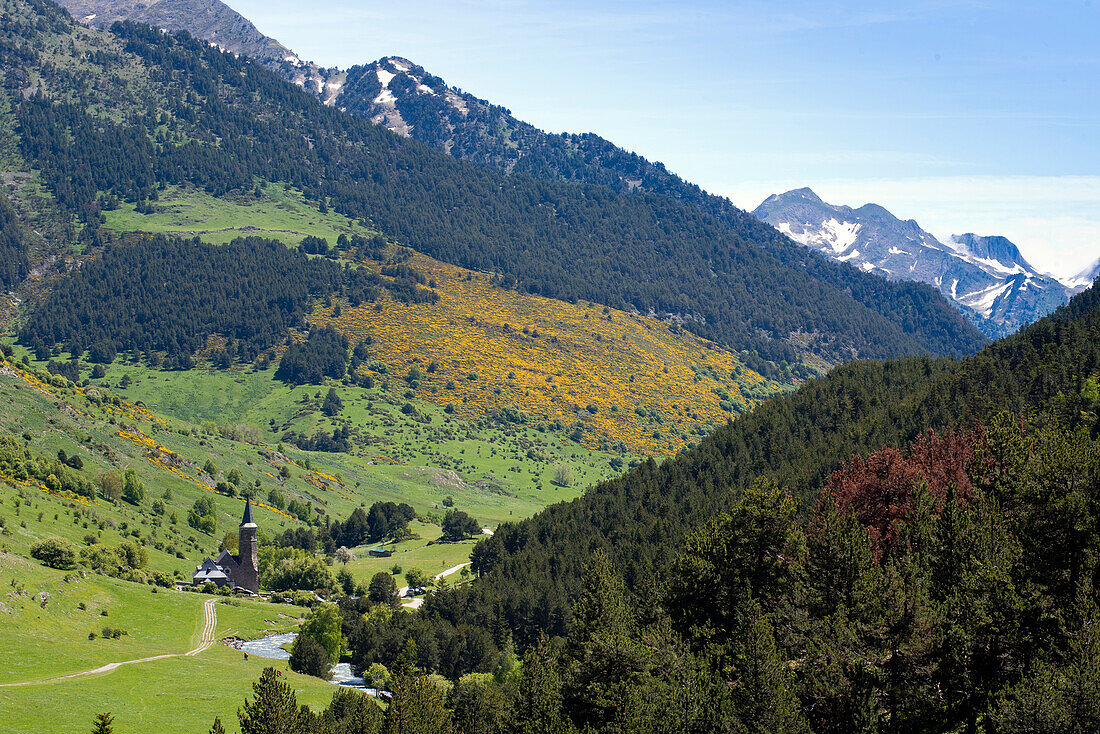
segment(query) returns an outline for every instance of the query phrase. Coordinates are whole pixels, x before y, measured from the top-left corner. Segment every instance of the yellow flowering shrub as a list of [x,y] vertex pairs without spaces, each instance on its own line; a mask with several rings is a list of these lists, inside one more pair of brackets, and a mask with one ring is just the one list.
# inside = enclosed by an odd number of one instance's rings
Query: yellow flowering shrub
[[417,397],[452,409],[457,416],[473,420],[506,408],[530,421],[560,422],[561,431],[590,446],[623,444],[632,454],[661,455],[677,452],[687,441],[747,410],[764,395],[782,389],[742,365],[736,354],[657,319],[583,302],[572,304],[501,288],[494,276],[447,265],[417,253],[407,263],[433,282],[440,299],[436,304],[404,304],[384,294],[377,304],[365,303],[353,308],[345,300],[326,307],[318,303],[310,320],[315,326],[333,325],[355,345],[370,336],[370,359],[387,365],[392,390],[415,389]]

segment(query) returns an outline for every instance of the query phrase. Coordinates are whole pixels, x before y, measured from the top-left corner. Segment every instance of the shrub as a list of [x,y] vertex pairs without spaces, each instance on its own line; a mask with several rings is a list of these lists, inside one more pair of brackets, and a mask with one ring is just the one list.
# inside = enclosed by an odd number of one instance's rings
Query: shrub
[[364,676],[364,680],[369,686],[380,690],[388,688],[392,681],[391,675],[386,666],[379,662],[376,662],[371,664]]
[[406,582],[411,593],[418,592],[428,587],[431,582],[430,578],[421,568],[413,567],[405,575]]
[[30,555],[47,566],[56,569],[67,570],[75,567],[77,557],[76,552],[71,542],[66,539],[58,537],[51,537],[37,541],[31,545]]
[[270,589],[278,591],[303,590],[332,590],[335,586],[335,580],[332,573],[317,557],[307,556],[292,558],[285,558],[279,562],[271,572],[268,582]]
[[187,521],[189,526],[201,531],[212,535],[216,529],[216,522],[215,507],[212,498],[208,497],[202,497],[195,501],[193,507],[189,511]]

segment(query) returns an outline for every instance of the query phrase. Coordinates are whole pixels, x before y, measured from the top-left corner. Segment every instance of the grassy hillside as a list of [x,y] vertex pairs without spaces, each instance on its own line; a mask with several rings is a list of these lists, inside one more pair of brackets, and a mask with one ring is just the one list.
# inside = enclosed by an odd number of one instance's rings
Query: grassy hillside
[[[315,705],[327,703],[334,687],[319,680],[290,673],[285,664],[253,658],[245,662],[240,652],[218,644],[194,657],[180,655],[197,646],[203,626],[203,603],[212,597],[165,590],[99,576],[53,571],[15,555],[1,554],[0,579],[7,591],[0,608],[6,632],[0,640],[0,654],[6,662],[0,674],[0,714],[6,732],[87,731],[96,712],[112,711],[116,718],[116,731],[206,732],[215,715],[227,716],[250,692],[250,684],[267,664],[280,666],[302,700]],[[305,609],[259,601],[222,599],[218,601],[215,640],[230,636],[249,637],[296,628]],[[179,656],[120,667],[111,673],[11,687],[7,684],[31,682],[88,670],[107,664],[165,654]],[[127,631],[119,639],[89,638],[89,632],[100,633],[105,625]]]
[[[333,519],[345,518],[354,508],[385,500],[407,502],[426,516],[442,512],[442,500],[451,495],[456,505],[490,527],[508,518],[525,517],[550,502],[573,497],[586,485],[616,472],[609,463],[610,454],[586,450],[532,428],[520,432],[495,428],[481,429],[420,401],[420,414],[433,413],[427,425],[400,413],[405,399],[354,386],[339,386],[348,408],[334,420],[321,416],[315,387],[290,388],[272,380],[271,371],[244,373],[206,371],[162,372],[115,363],[103,380],[90,381],[89,387],[59,387],[41,382],[32,372],[9,364],[0,373],[0,397],[10,401],[11,409],[0,418],[0,430],[9,435],[26,435],[34,452],[51,457],[60,449],[83,458],[82,474],[92,478],[102,470],[135,468],[147,486],[146,499],[141,506],[90,501],[89,508],[117,523],[169,524],[149,511],[154,498],[165,501],[165,518],[175,511],[181,524],[195,498],[212,495],[219,507],[218,534],[237,528],[243,500],[215,494],[213,486],[235,468],[241,475],[241,486],[259,483],[258,501],[266,505],[273,490],[285,501],[300,499]],[[355,424],[369,450],[344,455],[302,451],[277,442],[283,425],[304,430],[332,420]],[[252,404],[251,411],[236,412],[217,400],[251,383],[263,385],[267,400]],[[190,406],[206,426],[160,416],[162,398],[170,409],[200,395],[214,396],[213,402]],[[223,437],[222,427],[257,422],[271,439],[254,444]],[[6,540],[10,548],[25,553],[31,542],[54,528],[49,511],[40,532],[32,515],[26,538],[17,533]],[[546,456],[536,475],[515,476],[509,469],[524,458],[527,444]],[[261,507],[261,526],[271,535],[298,522],[284,513]],[[167,570],[186,569],[201,546],[206,553],[216,551],[216,540],[196,540],[186,562],[160,564]],[[575,479],[569,486],[551,486],[548,480],[559,463],[569,464]],[[56,532],[79,542],[88,531],[64,526]],[[135,401],[116,408],[104,400],[118,392]],[[17,483],[13,490],[32,495],[42,487]],[[132,378],[128,389],[117,388],[122,375]],[[201,470],[209,460],[218,472],[212,476]],[[204,535],[182,524],[181,534]],[[268,421],[278,416],[279,424],[273,432]],[[210,420],[230,415],[234,421]],[[144,403],[159,414],[143,410]]]
[[[267,493],[273,489],[285,498],[309,502],[315,513],[337,518],[382,499],[408,502],[430,517],[446,497],[487,524],[527,515],[557,497],[573,497],[585,482],[611,471],[606,457],[572,448],[567,455],[576,457],[578,485],[518,493],[487,482],[483,485],[453,481],[449,472],[428,466],[379,464],[363,456],[332,456],[239,441],[119,399],[108,385],[127,369],[135,378],[132,387],[155,386],[159,375],[116,363],[109,378],[81,387],[33,368],[33,359],[30,364],[0,364],[0,435],[20,437],[35,456],[50,458],[60,449],[83,460],[78,474],[91,479],[104,470],[133,468],[145,485],[145,498],[136,505],[68,494],[36,481],[0,475],[0,580],[5,590],[0,609],[6,632],[0,643],[0,655],[7,663],[0,675],[0,714],[9,732],[85,731],[98,711],[114,711],[117,731],[205,732],[216,713],[231,722],[232,712],[250,692],[250,684],[268,662],[216,645],[194,657],[178,657],[125,666],[106,674],[13,687],[3,686],[88,670],[106,664],[193,649],[202,626],[202,603],[209,598],[96,575],[87,570],[53,571],[26,557],[33,542],[54,535],[69,539],[77,548],[114,547],[125,541],[142,546],[148,556],[148,569],[187,577],[203,555],[215,553],[223,533],[236,531],[242,501],[213,492],[213,484],[234,469],[242,473],[242,484],[261,482],[255,516],[264,537],[302,523],[267,505]],[[414,537],[399,544],[392,559],[368,559],[362,547],[347,568],[360,582],[396,564],[434,574],[466,560],[474,543],[427,545],[441,534],[437,523],[413,522]],[[253,637],[295,627],[304,609],[244,600],[219,600],[217,636]],[[515,434],[476,431],[467,442],[470,465],[487,470],[505,465],[504,451],[519,448]],[[326,705],[334,689],[331,684],[291,673],[278,663],[301,700],[317,709]],[[217,531],[208,535],[186,525],[186,512],[198,497],[212,497],[217,509]],[[234,385],[232,374],[197,371],[169,375],[224,379]],[[127,631],[120,639],[104,639],[99,635],[106,626]],[[193,378],[176,383],[202,392],[205,381]],[[206,460],[218,465],[214,476],[202,471]],[[166,507],[160,515],[152,509],[154,501]],[[501,467],[503,486],[514,487]],[[452,428],[466,422],[448,417]],[[254,375],[270,380],[270,371]]]
[[[319,306],[309,320],[315,325],[333,325],[354,343],[372,338],[371,359],[386,366],[395,393],[404,394],[410,368],[423,373],[414,394],[441,407],[453,405],[453,415],[475,422],[506,408],[520,411],[531,426],[555,423],[558,436],[576,435],[584,445],[644,455],[670,455],[769,396],[789,388],[790,384],[766,380],[745,366],[739,354],[663,321],[583,302],[569,303],[503,288],[499,277],[451,266],[417,253],[406,263],[426,277],[440,296],[439,303],[404,304],[385,294],[380,301],[351,308],[347,302]],[[323,213],[294,189],[269,184],[259,196],[214,197],[192,188],[168,187],[148,215],[127,204],[106,214],[108,229],[195,236],[217,244],[245,234],[259,234],[296,246],[306,234],[334,241],[341,235],[375,235],[360,223],[330,210]],[[193,391],[166,372],[162,381],[126,393],[192,422],[242,419],[266,424],[287,400],[291,395],[268,382],[235,375],[236,390],[224,380],[200,378]],[[363,264],[377,271],[383,263],[368,261]]]
[[356,342],[371,338],[371,357],[387,365],[394,380],[418,373],[416,396],[454,409],[454,414],[472,420],[509,408],[519,411],[518,421],[558,423],[587,446],[625,446],[630,452],[648,455],[671,454],[783,387],[745,368],[737,354],[656,319],[580,302],[572,304],[500,288],[498,277],[463,270],[417,254],[408,262],[435,284],[441,298],[436,304],[402,304],[385,295],[377,304],[317,308],[310,322],[335,327]]
[[316,202],[307,201],[298,190],[279,184],[265,184],[261,182],[258,189],[260,196],[250,193],[215,197],[191,187],[170,186],[161,192],[149,213],[138,213],[134,204],[121,202],[118,209],[104,212],[105,228],[117,231],[138,231],[201,237],[203,241],[220,244],[241,236],[258,235],[295,245],[306,235],[326,238],[333,244],[341,234],[365,236],[375,234],[374,230],[331,210],[321,213]]

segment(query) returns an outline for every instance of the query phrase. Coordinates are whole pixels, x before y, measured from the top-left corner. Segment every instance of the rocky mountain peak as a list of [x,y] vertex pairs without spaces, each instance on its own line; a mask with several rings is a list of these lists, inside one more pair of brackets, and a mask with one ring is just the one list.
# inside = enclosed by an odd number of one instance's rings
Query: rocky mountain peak
[[314,63],[301,60],[295,53],[274,39],[264,35],[246,18],[219,0],[57,0],[77,21],[99,28],[105,28],[117,21],[130,20],[170,31],[186,31],[193,36],[234,54],[249,56],[296,84],[319,96],[325,104],[332,105],[342,86],[343,73],[338,69],[321,67]]
[[958,250],[960,249],[976,258],[998,262],[1008,269],[1018,266],[1027,271],[1035,270],[1022,255],[1016,245],[1003,236],[979,236],[972,233],[966,233],[961,235],[952,235],[950,243]]
[[1053,310],[1068,300],[1069,290],[1059,282],[1033,268],[1010,240],[999,236],[958,235],[944,245],[912,219],[902,220],[880,205],[871,202],[856,209],[824,202],[807,187],[768,197],[753,214],[797,242],[854,267],[892,279],[921,281],[934,286],[951,300],[991,338],[1007,334]]

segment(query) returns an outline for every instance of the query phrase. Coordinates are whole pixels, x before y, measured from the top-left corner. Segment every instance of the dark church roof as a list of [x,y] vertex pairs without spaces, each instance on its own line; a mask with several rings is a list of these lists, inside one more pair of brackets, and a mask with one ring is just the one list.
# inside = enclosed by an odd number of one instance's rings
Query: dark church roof
[[228,549],[223,549],[219,556],[213,562],[220,567],[223,567],[231,561],[233,566],[239,566],[240,562],[239,557],[230,553]]
[[241,524],[242,526],[247,525],[253,525],[255,524],[252,517],[252,511],[250,501],[251,500],[246,498],[246,506],[244,511],[244,515]]

